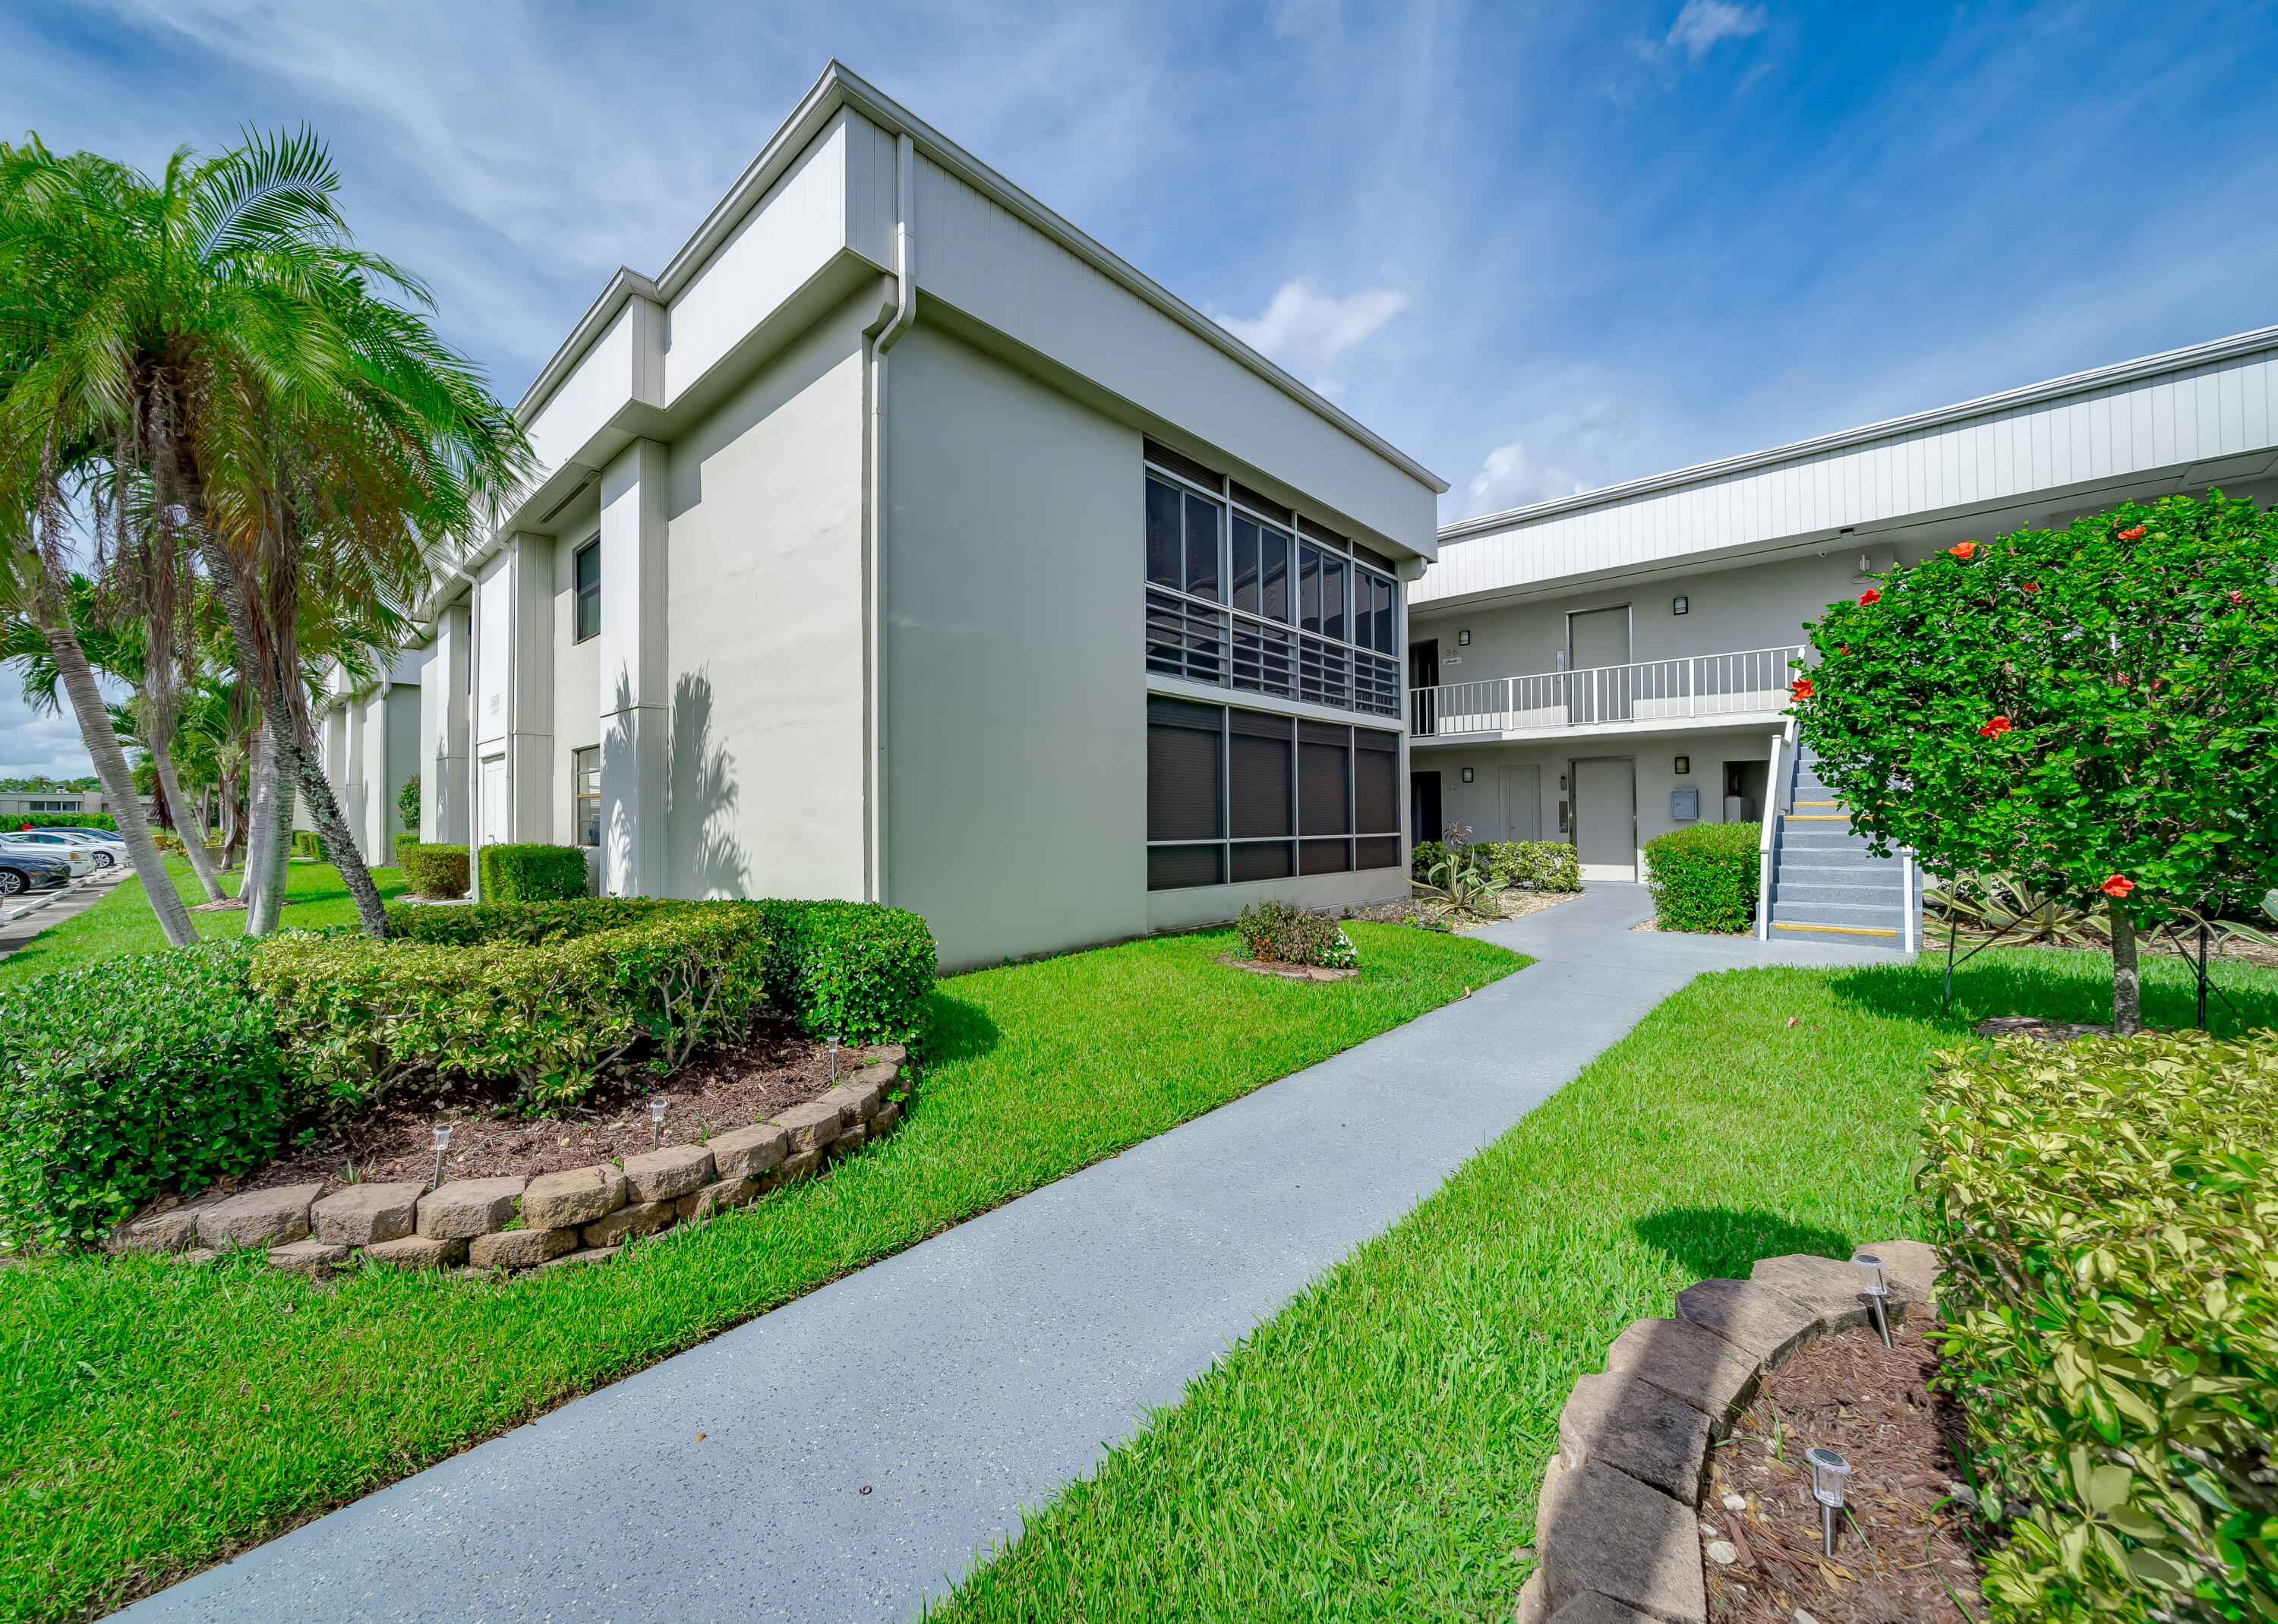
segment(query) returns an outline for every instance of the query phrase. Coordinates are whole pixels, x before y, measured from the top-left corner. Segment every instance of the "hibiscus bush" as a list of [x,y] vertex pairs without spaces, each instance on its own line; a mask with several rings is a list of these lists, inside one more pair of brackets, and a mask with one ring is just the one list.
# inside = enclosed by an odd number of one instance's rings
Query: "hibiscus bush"
[[1963,542],[1890,575],[1807,629],[1818,661],[1794,686],[1796,713],[1826,782],[1881,855],[1904,845],[1936,874],[1999,871],[2070,903],[2107,908],[2114,929],[2115,1022],[2122,1032],[2138,1028],[2135,932],[2173,918],[2177,908],[2237,905],[2278,884],[2278,515],[2220,493],[2204,501],[2179,496],[2081,519],[2064,530],[2024,530],[1987,542]]

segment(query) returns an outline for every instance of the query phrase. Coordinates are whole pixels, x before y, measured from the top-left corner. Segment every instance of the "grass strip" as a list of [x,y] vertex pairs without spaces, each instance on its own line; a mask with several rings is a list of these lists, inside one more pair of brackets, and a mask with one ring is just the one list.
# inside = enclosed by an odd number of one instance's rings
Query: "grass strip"
[[962,976],[939,984],[918,1105],[898,1132],[816,1183],[791,1187],[699,1230],[633,1247],[614,1265],[491,1282],[373,1269],[323,1290],[269,1269],[258,1254],[200,1268],[156,1259],[59,1257],[0,1269],[0,1618],[50,1620],[100,1612],[674,1353],[962,1220],[1062,1177],[1518,969],[1527,960],[1478,940],[1354,923],[1362,973],[1337,984],[1291,983],[1217,964],[1238,945],[1228,931],[1158,939]]
[[[168,946],[139,876],[130,874],[92,906],[35,936],[0,963],[0,987],[35,976],[126,955],[164,950]],[[289,862],[283,922],[287,926],[310,928],[357,923],[354,902],[333,865]],[[241,911],[191,914],[202,939],[242,935],[246,915]],[[169,857],[166,865],[185,903],[203,903],[205,895],[187,859]],[[374,882],[385,899],[402,896],[408,888],[400,869],[373,869]],[[235,873],[221,876],[224,891],[237,896],[244,875]]]
[[[1916,1231],[1917,1115],[1930,1055],[1972,1041],[1971,1024],[1995,1013],[2091,1022],[2110,1018],[2109,956],[1995,949],[1960,973],[1953,1014],[1939,1011],[1940,963],[1842,970],[1761,969],[1708,974],[1675,995],[1400,1224],[1351,1254],[1028,1521],[1020,1537],[927,1616],[941,1624],[1060,1619],[1199,1621],[1506,1619],[1529,1571],[1534,1498],[1574,1376],[1600,1368],[1607,1344],[1635,1317],[1670,1315],[1676,1292],[1706,1276],[1745,1277],[1756,1257],[1799,1251],[1844,1256],[1854,1244]],[[2146,1020],[2168,1026],[2191,1023],[2191,978],[2173,960],[2147,964]],[[2278,972],[2226,964],[2221,979],[2252,1025],[2278,1024]]]

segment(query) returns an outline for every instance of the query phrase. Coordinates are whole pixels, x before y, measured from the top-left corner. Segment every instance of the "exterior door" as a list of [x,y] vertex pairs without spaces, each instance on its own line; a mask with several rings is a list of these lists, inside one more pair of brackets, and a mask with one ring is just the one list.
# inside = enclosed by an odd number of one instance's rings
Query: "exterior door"
[[[1437,639],[1428,639],[1411,643],[1409,652],[1410,690],[1431,690],[1440,684]],[[1428,736],[1436,732],[1436,698],[1431,693],[1415,692],[1411,705],[1410,733]],[[1428,836],[1419,836],[1438,839],[1436,827]]]
[[1584,880],[1634,881],[1636,879],[1636,822],[1634,761],[1628,759],[1576,761],[1573,770],[1577,856]]
[[1541,821],[1540,768],[1537,766],[1506,766],[1502,772],[1503,839],[1515,842],[1540,840]]
[[508,781],[505,759],[502,756],[485,759],[482,764],[482,816],[483,844],[506,844],[510,839],[508,812]]
[[1439,771],[1415,771],[1410,774],[1411,802],[1410,842],[1441,841],[1444,833],[1441,776]]
[[1570,669],[1578,675],[1570,679],[1575,690],[1570,700],[1571,720],[1576,725],[1628,720],[1631,714],[1628,666],[1632,657],[1629,607],[1624,606],[1569,615]]

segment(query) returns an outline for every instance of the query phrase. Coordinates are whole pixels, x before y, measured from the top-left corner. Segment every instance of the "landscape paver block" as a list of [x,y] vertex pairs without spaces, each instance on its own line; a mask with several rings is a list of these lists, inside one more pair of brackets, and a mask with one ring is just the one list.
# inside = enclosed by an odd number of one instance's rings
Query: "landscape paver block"
[[172,1209],[130,1219],[116,1226],[103,1245],[110,1252],[176,1252],[188,1247],[195,1238],[198,1208],[177,1207]]
[[416,1231],[419,1236],[437,1239],[470,1239],[476,1235],[501,1230],[514,1216],[515,1205],[526,1184],[520,1175],[454,1181],[427,1193],[417,1203]]
[[715,1135],[706,1145],[713,1155],[716,1177],[724,1179],[738,1177],[756,1177],[782,1163],[790,1152],[789,1133],[778,1125],[761,1124]]
[[829,1157],[835,1161],[842,1159],[858,1150],[867,1142],[868,1133],[867,1125],[858,1123],[848,1128],[829,1147]]
[[840,1084],[820,1097],[822,1101],[838,1103],[842,1109],[845,1122],[849,1125],[868,1121],[876,1111],[883,1101],[883,1090],[878,1083],[862,1081],[858,1079]]
[[629,1237],[651,1233],[669,1224],[676,1216],[675,1203],[667,1200],[630,1204],[586,1226],[581,1232],[587,1247],[615,1247]]
[[876,1086],[883,1091],[892,1088],[898,1081],[900,1075],[900,1064],[892,1063],[882,1063],[866,1065],[852,1074],[848,1080],[853,1083]]
[[902,1109],[898,1103],[890,1102],[881,1107],[877,1115],[867,1125],[870,1138],[876,1139],[890,1132],[901,1120]]
[[1935,1247],[1917,1240],[1890,1239],[1862,1244],[1857,1251],[1877,1256],[1883,1262],[1886,1283],[1894,1300],[1902,1295],[1909,1304],[1928,1308],[1934,1304],[1940,1264]]
[[318,1280],[328,1278],[336,1266],[346,1262],[351,1254],[351,1248],[344,1244],[326,1241],[313,1236],[268,1250],[268,1260],[271,1265],[284,1270],[303,1274]]
[[322,1184],[303,1184],[251,1191],[197,1208],[196,1239],[201,1247],[218,1248],[283,1246],[309,1236],[309,1207],[322,1191]]
[[364,1183],[347,1186],[314,1202],[310,1214],[314,1238],[331,1244],[360,1247],[414,1233],[417,1203],[424,1186],[415,1182],[378,1183]]
[[873,1064],[891,1064],[898,1066],[906,1063],[908,1057],[906,1047],[898,1043],[872,1046],[866,1052],[867,1060]]
[[841,1106],[827,1099],[819,1099],[789,1108],[773,1120],[788,1132],[792,1155],[829,1147],[844,1131],[845,1120]]
[[1653,1385],[1708,1417],[1713,1437],[1723,1437],[1734,1413],[1752,1398],[1762,1373],[1756,1361],[1712,1330],[1686,1320],[1641,1319],[1626,1328],[1608,1349],[1606,1370],[1624,1373]]
[[715,1175],[713,1153],[702,1145],[668,1146],[624,1159],[623,1171],[631,1201],[645,1202],[674,1200],[714,1180]]
[[1560,1460],[1571,1471],[1595,1460],[1691,1505],[1698,1499],[1711,1430],[1708,1415],[1631,1374],[1617,1373],[1579,1376],[1558,1420]]
[[1715,1277],[1699,1282],[1677,1295],[1678,1315],[1712,1330],[1760,1361],[1767,1370],[1775,1370],[1817,1333],[1816,1315],[1769,1287],[1753,1283]]
[[599,1219],[627,1203],[630,1186],[626,1177],[614,1166],[603,1164],[539,1175],[523,1191],[521,1211],[524,1224],[534,1229],[575,1228]]
[[763,1191],[771,1191],[814,1175],[821,1165],[826,1154],[825,1149],[814,1149],[793,1155],[762,1178],[761,1186]]
[[1535,1534],[1548,1599],[1559,1610],[1593,1592],[1672,1624],[1694,1624],[1706,1617],[1706,1595],[1695,1509],[1597,1460],[1570,1470],[1555,1460],[1546,1475]]
[[[1864,1275],[1849,1262],[1811,1254],[1790,1254],[1758,1260],[1751,1268],[1750,1280],[1778,1292],[1816,1315],[1821,1334],[1831,1334],[1871,1324],[1870,1310],[1861,1289]],[[1885,1305],[1893,1323],[1903,1318],[1905,1303],[1893,1296]]]
[[578,1247],[579,1235],[575,1228],[527,1228],[478,1235],[470,1241],[469,1262],[476,1268],[531,1268]]
[[405,1267],[440,1268],[455,1266],[465,1260],[469,1243],[465,1238],[437,1238],[416,1234],[364,1247],[359,1256],[365,1262],[392,1262]]
[[569,1265],[604,1262],[619,1254],[622,1247],[613,1246],[600,1247],[584,1247],[546,1261],[540,1267],[544,1269],[553,1269]]
[[722,1211],[745,1205],[759,1193],[759,1181],[747,1177],[720,1180],[681,1197],[675,1204],[676,1217],[682,1222],[711,1217]]

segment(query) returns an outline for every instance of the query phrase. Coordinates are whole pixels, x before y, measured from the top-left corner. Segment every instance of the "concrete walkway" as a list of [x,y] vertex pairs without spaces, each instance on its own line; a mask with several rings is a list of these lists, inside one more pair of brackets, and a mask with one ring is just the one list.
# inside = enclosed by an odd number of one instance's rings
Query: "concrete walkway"
[[0,960],[12,955],[41,934],[87,911],[106,896],[132,872],[120,865],[83,876],[71,886],[35,896],[12,898],[0,914]]
[[1657,935],[1628,929],[1650,911],[1640,887],[1600,885],[1583,896],[1487,934],[1542,961],[1532,968],[880,1263],[136,1605],[133,1620],[897,1620],[951,1587],[972,1558],[1099,1455],[1327,1266],[1386,1228],[1697,972],[1740,964],[1888,962],[1888,952]]

